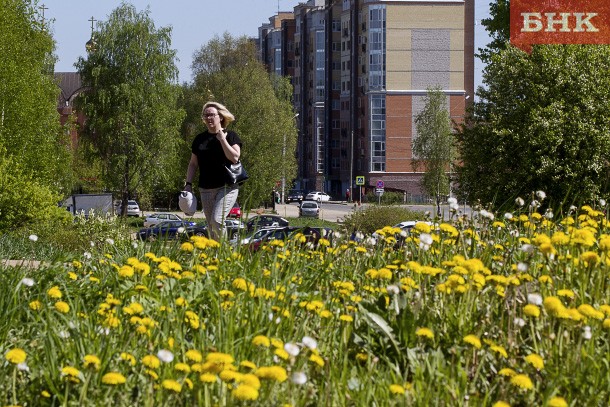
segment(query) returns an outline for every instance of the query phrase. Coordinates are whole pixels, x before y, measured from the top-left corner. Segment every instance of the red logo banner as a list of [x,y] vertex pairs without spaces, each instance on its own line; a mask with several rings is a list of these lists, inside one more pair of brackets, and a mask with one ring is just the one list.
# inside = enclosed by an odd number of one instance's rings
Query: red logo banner
[[510,43],[528,52],[533,44],[610,44],[610,0],[510,0]]

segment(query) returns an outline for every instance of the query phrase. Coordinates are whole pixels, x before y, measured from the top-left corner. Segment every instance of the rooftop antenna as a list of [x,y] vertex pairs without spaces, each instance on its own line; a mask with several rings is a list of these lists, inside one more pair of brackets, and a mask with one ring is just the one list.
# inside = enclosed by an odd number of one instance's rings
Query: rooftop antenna
[[278,11],[277,9],[278,12],[278,16],[280,12],[280,0],[277,1],[278,7]]

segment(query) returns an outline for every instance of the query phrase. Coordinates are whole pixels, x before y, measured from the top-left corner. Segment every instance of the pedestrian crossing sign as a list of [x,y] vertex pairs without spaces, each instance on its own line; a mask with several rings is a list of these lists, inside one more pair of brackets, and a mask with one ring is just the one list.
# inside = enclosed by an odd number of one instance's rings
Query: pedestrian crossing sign
[[356,185],[361,186],[365,184],[365,177],[363,176],[357,176],[356,179]]

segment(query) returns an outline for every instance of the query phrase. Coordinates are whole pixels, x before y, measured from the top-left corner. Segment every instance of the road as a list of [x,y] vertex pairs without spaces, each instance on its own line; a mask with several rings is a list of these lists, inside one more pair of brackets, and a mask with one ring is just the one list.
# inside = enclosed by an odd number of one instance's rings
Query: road
[[[341,222],[345,216],[356,210],[360,210],[366,207],[366,203],[361,206],[354,205],[356,204],[337,201],[331,202],[323,202],[321,205],[320,219],[332,222]],[[276,204],[276,213],[281,216],[288,218],[295,218],[299,216],[299,208],[297,203],[291,203],[289,204]],[[426,211],[428,211],[432,214],[436,214],[436,206],[432,205],[400,205],[410,210],[422,213],[422,220]],[[441,205],[441,212],[445,220],[448,220],[450,211],[448,205]],[[192,217],[196,219],[204,219],[203,211],[199,211]],[[462,213],[470,215],[471,211],[469,207],[460,207]],[[256,216],[257,210],[252,210],[248,217]],[[185,216],[182,212],[171,212],[183,217]],[[144,217],[155,212],[146,211]]]

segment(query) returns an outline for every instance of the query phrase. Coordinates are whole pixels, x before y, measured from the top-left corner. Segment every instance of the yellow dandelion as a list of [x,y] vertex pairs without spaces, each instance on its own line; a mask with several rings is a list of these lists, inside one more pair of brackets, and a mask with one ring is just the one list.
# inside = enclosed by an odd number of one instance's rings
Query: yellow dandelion
[[119,268],[118,273],[120,277],[130,278],[131,277],[134,275],[134,269],[132,266],[126,265],[124,265]]
[[551,398],[548,403],[548,406],[551,407],[568,407],[568,403],[567,402],[564,398],[556,396],[556,397]]
[[206,361],[209,362],[217,364],[231,364],[234,362],[234,358],[230,355],[225,353],[215,352],[211,352],[213,353],[209,353],[206,357]]
[[186,363],[182,363],[178,362],[174,367],[174,369],[179,372],[186,373],[190,373],[191,369],[189,365]]
[[602,326],[605,329],[610,329],[610,318],[608,318],[603,321]]
[[99,370],[101,363],[100,359],[97,356],[88,354],[84,356],[83,361],[83,365],[86,369],[90,367],[96,370]]
[[517,374],[513,369],[509,368],[502,368],[498,373],[499,375],[508,377],[512,377],[516,375]]
[[506,351],[502,346],[496,345],[492,345],[490,348],[492,351],[500,355],[505,358],[509,357],[508,356]]
[[540,308],[537,306],[533,304],[528,304],[524,307],[524,311],[523,309],[525,315],[530,317],[537,318],[540,316]]
[[531,354],[525,357],[525,361],[531,365],[538,370],[542,370],[544,367],[544,361],[542,357],[540,355],[536,354]]
[[397,384],[391,384],[389,387],[390,392],[393,394],[398,394],[403,395],[406,393],[406,389],[401,385]]
[[132,366],[135,366],[136,364],[136,360],[134,356],[126,352],[122,352],[120,355],[120,359],[127,362]]
[[158,368],[160,365],[160,360],[154,355],[147,355],[142,358],[142,364],[149,368],[154,369]]
[[338,318],[342,321],[347,322],[353,322],[353,317],[349,315],[343,314]]
[[517,374],[511,378],[510,383],[520,388],[525,390],[529,390],[533,388],[533,384],[531,380],[527,375],[523,374]]
[[434,339],[434,334],[432,330],[428,328],[422,327],[420,328],[419,328],[415,331],[415,335],[420,337],[424,337],[430,339]]
[[55,299],[59,299],[62,298],[62,294],[58,286],[54,286],[47,291],[47,295],[51,298]]
[[54,306],[57,311],[61,313],[67,313],[70,311],[70,307],[69,304],[63,301],[59,301],[55,303]]
[[187,359],[197,363],[201,362],[203,359],[201,352],[198,352],[200,351],[193,349],[189,349],[185,354],[185,355]]
[[323,367],[325,364],[324,359],[320,356],[316,354],[312,354],[309,359],[311,361],[321,367]]
[[82,374],[79,370],[71,366],[66,366],[61,369],[61,373],[62,377],[65,377],[72,380],[73,381],[78,382]]
[[261,383],[259,379],[255,374],[249,373],[247,374],[243,374],[238,378],[235,380],[240,384],[242,384],[247,385],[254,388],[258,390],[261,386]]
[[259,398],[259,393],[257,389],[251,386],[244,384],[239,384],[232,392],[232,396],[239,400],[255,400]]
[[126,383],[126,379],[121,373],[115,372],[110,372],[105,374],[102,378],[102,382],[103,384],[114,385],[122,384]]
[[511,407],[510,404],[504,401],[497,401],[491,406],[494,407]]
[[596,310],[595,308],[588,304],[581,304],[577,309],[581,314],[587,317],[600,320],[603,320],[605,316],[603,312]]
[[29,302],[29,308],[34,311],[37,311],[42,309],[43,305],[41,301],[36,300]]
[[15,364],[23,363],[26,360],[27,356],[26,352],[22,349],[18,348],[14,348],[5,353],[5,357],[8,362]]
[[178,382],[174,380],[170,379],[163,380],[162,385],[164,389],[172,391],[176,393],[180,393],[182,389],[182,385]]
[[477,336],[473,335],[468,335],[464,337],[463,340],[465,343],[469,344],[478,349],[480,349],[482,345],[480,340]]
[[258,335],[253,338],[252,343],[255,347],[256,346],[270,347],[270,342],[269,338],[263,335]]
[[283,367],[279,366],[271,366],[267,367],[259,367],[254,373],[258,378],[263,379],[274,380],[278,382],[283,382],[288,379],[287,372]]
[[202,383],[214,383],[218,380],[218,376],[214,374],[210,373],[204,373],[200,375],[199,378]]

